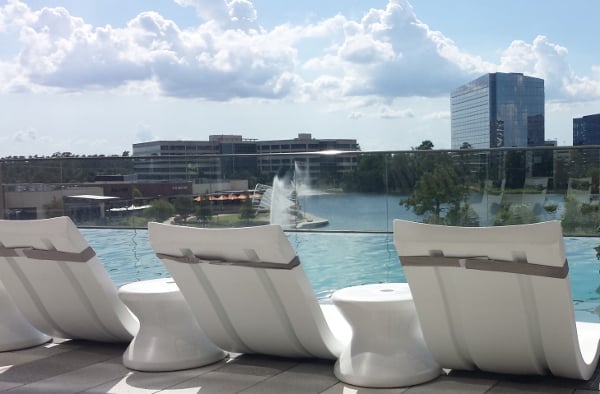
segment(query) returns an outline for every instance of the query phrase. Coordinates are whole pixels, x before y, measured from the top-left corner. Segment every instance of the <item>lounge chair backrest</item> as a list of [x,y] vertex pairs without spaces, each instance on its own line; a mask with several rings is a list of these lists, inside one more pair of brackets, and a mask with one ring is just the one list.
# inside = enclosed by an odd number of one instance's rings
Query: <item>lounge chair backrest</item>
[[117,290],[95,253],[71,220],[67,216],[49,219],[17,221],[0,220],[0,279],[23,315],[38,330],[55,337],[113,342],[129,341],[139,327],[137,320],[125,305],[118,299]]
[[555,221],[528,225],[476,228],[441,226],[394,220],[394,242],[414,299],[426,342],[435,359],[442,367],[456,369],[478,369],[502,373],[543,374],[549,371],[560,376],[579,378],[594,371],[591,365],[597,357],[598,342],[581,348],[578,341],[560,221]]
[[290,357],[313,357],[334,359],[341,351],[341,345],[330,331],[313,291],[294,251],[280,226],[274,225],[232,229],[205,229],[149,223],[149,235],[150,243],[174,278],[200,324],[208,336],[217,346],[228,351],[244,353],[256,353]]

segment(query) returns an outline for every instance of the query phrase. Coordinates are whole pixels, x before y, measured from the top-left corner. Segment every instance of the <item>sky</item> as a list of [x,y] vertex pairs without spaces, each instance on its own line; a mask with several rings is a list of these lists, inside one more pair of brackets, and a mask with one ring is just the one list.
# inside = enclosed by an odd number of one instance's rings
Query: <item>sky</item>
[[267,0],[0,0],[0,157],[42,155],[64,152],[76,154],[119,154],[132,150],[133,143],[156,140],[207,140],[210,134],[235,134],[251,139],[292,139],[305,132],[318,139],[356,138],[363,151],[408,150],[429,139],[437,150],[450,148],[450,91],[488,72],[518,72],[545,79],[546,139],[555,139],[559,145],[572,145],[572,118],[600,112],[600,23],[600,2],[585,0],[505,0],[501,2],[462,0],[313,0],[293,1]]

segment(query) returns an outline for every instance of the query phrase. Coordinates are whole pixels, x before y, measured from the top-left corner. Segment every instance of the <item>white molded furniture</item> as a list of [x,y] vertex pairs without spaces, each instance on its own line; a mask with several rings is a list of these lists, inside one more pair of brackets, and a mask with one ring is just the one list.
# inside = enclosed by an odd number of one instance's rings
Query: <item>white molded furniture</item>
[[518,374],[551,374],[562,377],[587,380],[591,377],[597,365],[599,353],[600,324],[575,322],[571,292],[560,221],[498,227],[451,227],[394,220],[394,242],[411,289],[426,343],[434,358],[444,368],[471,370],[478,369],[492,372]]
[[67,216],[49,219],[37,220],[0,220],[0,278],[6,290],[21,313],[36,329],[48,335],[61,338],[81,339],[110,342],[129,342],[138,329],[138,321],[118,297],[116,288],[95,253],[71,220]]
[[352,327],[352,340],[341,354],[334,368],[335,375],[343,382],[358,386],[382,388],[387,387],[402,387],[416,385],[434,379],[440,375],[442,369],[433,359],[425,345],[408,283],[384,283],[357,286],[341,289],[333,293],[332,300],[342,313]]
[[9,295],[0,281],[0,352],[16,350],[36,346],[49,341],[51,338],[37,330],[22,316],[21,312],[17,309]]
[[138,318],[140,323],[140,329],[126,350],[123,356],[123,363],[126,367],[141,371],[171,371],[198,367],[213,363],[224,358],[226,353],[214,345],[206,336],[197,323],[172,277],[149,280],[129,283],[119,288],[119,296]]
[[201,327],[212,342],[226,351],[242,353],[256,353],[289,357],[308,357],[336,359],[349,339],[349,327],[334,305],[321,308],[296,255],[281,227],[274,225],[228,229],[205,229],[154,223],[149,223],[149,239],[152,246],[175,280]]

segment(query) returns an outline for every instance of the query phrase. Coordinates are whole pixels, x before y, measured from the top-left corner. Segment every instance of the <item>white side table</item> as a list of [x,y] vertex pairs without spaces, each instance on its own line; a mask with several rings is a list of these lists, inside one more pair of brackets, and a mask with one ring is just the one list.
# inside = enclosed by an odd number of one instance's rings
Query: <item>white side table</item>
[[332,300],[352,327],[352,340],[336,362],[334,371],[337,378],[349,384],[366,387],[404,387],[418,384],[434,379],[440,375],[442,369],[433,359],[425,344],[408,284],[404,283],[391,283],[389,284],[373,284],[344,288],[333,293]]
[[213,363],[224,358],[226,353],[211,342],[199,326],[178,287],[172,278],[156,279],[129,283],[119,288],[119,296],[137,317],[140,323],[140,329],[126,350],[123,356],[123,364],[129,368],[142,371],[169,371],[199,367],[205,365]]

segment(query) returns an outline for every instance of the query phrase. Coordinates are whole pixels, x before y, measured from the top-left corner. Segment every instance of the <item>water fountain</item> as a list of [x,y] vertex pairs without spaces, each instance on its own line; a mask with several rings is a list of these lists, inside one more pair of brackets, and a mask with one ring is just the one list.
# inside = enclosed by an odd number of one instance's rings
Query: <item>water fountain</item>
[[300,197],[317,193],[311,188],[307,170],[302,169],[295,161],[293,174],[287,173],[281,177],[276,175],[273,180],[273,187],[267,187],[263,185],[257,185],[258,188],[263,190],[262,198],[257,209],[269,209],[270,213],[270,224],[278,224],[285,228],[299,229],[304,228],[313,228],[325,226],[329,223],[327,220],[303,211],[300,204]]

